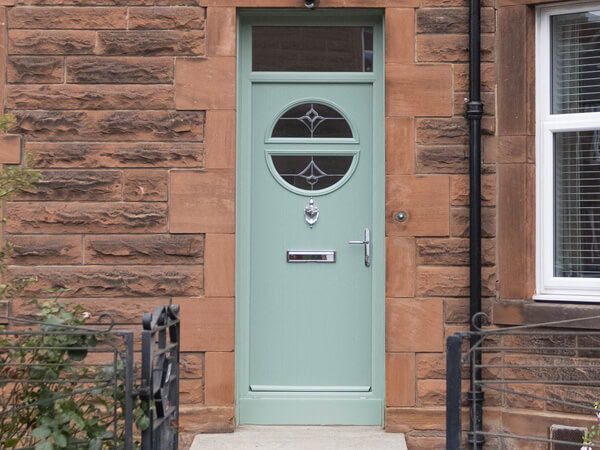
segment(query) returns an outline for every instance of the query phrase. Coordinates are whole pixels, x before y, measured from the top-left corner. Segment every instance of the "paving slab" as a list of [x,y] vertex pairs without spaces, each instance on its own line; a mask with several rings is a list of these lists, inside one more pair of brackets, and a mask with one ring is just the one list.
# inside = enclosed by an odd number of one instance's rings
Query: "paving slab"
[[283,449],[308,450],[376,450],[383,449],[406,450],[407,448],[404,435],[399,433],[387,433],[380,427],[339,426],[246,426],[237,427],[234,433],[218,434],[202,434],[195,437],[190,450],[220,449],[227,450],[262,449],[268,450]]

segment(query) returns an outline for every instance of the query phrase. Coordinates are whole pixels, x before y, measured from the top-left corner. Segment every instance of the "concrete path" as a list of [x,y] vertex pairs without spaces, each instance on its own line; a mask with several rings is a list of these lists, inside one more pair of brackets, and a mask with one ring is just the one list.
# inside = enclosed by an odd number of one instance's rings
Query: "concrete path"
[[227,450],[261,449],[272,450],[286,449],[303,450],[377,450],[381,449],[400,450],[407,450],[404,434],[387,433],[379,427],[339,426],[239,426],[234,433],[222,434],[202,434],[195,437],[190,450],[220,449]]

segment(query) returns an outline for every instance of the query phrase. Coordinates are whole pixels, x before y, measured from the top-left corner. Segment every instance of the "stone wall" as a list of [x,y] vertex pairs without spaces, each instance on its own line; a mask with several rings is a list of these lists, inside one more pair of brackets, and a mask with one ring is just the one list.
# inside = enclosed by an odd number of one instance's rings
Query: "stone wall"
[[[0,44],[6,52],[0,60],[6,85],[2,104],[19,118],[14,132],[24,135],[24,150],[37,156],[35,164],[45,175],[36,192],[25,192],[6,205],[5,237],[16,244],[10,272],[15,276],[36,274],[40,281],[27,292],[32,296],[51,286],[69,286],[68,298],[82,303],[95,312],[109,310],[122,325],[140,322],[141,312],[169,300],[181,304],[184,372],[182,383],[182,425],[184,432],[231,431],[234,421],[235,103],[236,7],[303,7],[302,0],[155,0],[23,0],[15,4],[2,0]],[[410,448],[437,448],[444,445],[445,337],[468,326],[468,129],[464,116],[468,85],[468,0],[322,0],[321,7],[386,7],[386,217],[387,267],[386,334],[387,368],[386,429],[406,433]],[[486,310],[495,294],[496,144],[486,142],[484,153],[483,285]],[[484,0],[482,32],[484,134],[494,134],[495,89],[494,60],[495,11],[491,0]],[[392,220],[399,209],[407,212],[409,219],[401,224]]]

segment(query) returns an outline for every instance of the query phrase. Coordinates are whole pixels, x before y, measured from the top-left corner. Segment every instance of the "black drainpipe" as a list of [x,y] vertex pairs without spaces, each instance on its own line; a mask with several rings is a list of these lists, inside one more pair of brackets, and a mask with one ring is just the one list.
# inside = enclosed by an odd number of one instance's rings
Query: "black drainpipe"
[[[471,331],[475,331],[477,327],[481,325],[480,315],[476,315],[481,311],[481,121],[483,113],[483,107],[480,94],[480,0],[469,0],[470,9],[469,24],[469,97],[466,114],[469,122],[470,199],[470,307]],[[468,436],[470,449],[483,449],[484,436],[472,432],[482,431],[483,411],[483,393],[480,385],[473,382],[481,379],[481,369],[472,366],[481,364],[481,352],[473,352],[471,360],[471,381],[470,390],[468,394],[470,407],[470,432]],[[470,345],[474,345],[478,339],[477,335],[472,335]]]

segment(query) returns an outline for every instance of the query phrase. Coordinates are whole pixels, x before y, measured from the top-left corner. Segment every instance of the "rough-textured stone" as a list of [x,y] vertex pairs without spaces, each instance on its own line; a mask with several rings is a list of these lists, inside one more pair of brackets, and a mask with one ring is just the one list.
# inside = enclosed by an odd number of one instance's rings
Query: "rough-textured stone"
[[468,173],[469,168],[468,153],[468,148],[463,146],[447,145],[442,146],[421,146],[417,147],[416,161],[418,173]]
[[44,296],[45,289],[61,287],[70,289],[61,295],[65,297],[100,297],[171,296],[178,295],[182,296],[201,295],[203,290],[203,280],[201,267],[185,265],[151,266],[113,266],[81,266],[77,267],[49,266],[26,267],[22,266],[9,266],[9,273],[12,278],[20,278],[35,277],[38,281],[27,287],[23,294],[34,297]]
[[168,57],[67,57],[66,62],[66,80],[70,83],[127,83],[134,84],[170,83],[174,80],[173,66],[173,59]]
[[138,167],[202,167],[204,163],[204,146],[199,143],[137,143],[95,143],[77,142],[45,143],[27,142],[25,147],[27,151],[35,155],[34,166],[41,168],[53,167],[60,168],[100,168],[123,167],[127,168]]
[[[130,326],[129,329],[139,330],[139,325],[144,312],[152,312],[159,306],[169,304],[170,299],[167,297],[147,297],[123,298],[115,297],[81,298],[74,297],[61,299],[65,304],[80,305],[90,314],[90,322],[101,322],[106,323],[105,319],[101,319],[101,315],[105,313],[109,314],[115,322],[115,324],[123,324],[136,325],[136,329]],[[13,302],[13,312],[16,316],[30,319],[34,319],[37,312],[36,308],[27,300],[17,300]],[[134,356],[136,364],[139,364],[140,354],[136,352]]]
[[13,112],[17,117],[17,125],[13,131],[26,134],[31,138],[43,140],[95,140],[100,139],[125,140],[203,140],[204,113],[199,111],[48,111],[18,110]]
[[[458,238],[428,238],[417,240],[417,265],[469,265],[470,258],[469,251],[469,240]],[[485,265],[495,265],[495,239],[482,239],[482,263]]]
[[[442,449],[446,447],[445,442],[445,435],[422,435],[418,433],[406,433],[405,436],[407,447],[412,450],[431,450]],[[486,439],[486,443],[488,442]]]
[[[454,64],[454,91],[468,91],[469,85],[469,73],[468,64]],[[481,85],[482,91],[494,91],[496,82],[495,75],[495,67],[493,63],[481,63]],[[484,111],[489,108],[493,109],[493,105],[484,105]]]
[[[417,26],[417,33],[444,33],[448,34],[459,33],[468,33],[469,12],[469,8],[421,8],[416,10]],[[495,10],[492,8],[481,8],[481,33],[493,33],[495,30]]]
[[10,264],[26,265],[33,264],[78,264],[82,262],[82,240],[80,236],[42,236],[20,235],[11,235],[6,240],[11,243],[12,250],[8,260]]
[[204,29],[205,21],[205,8],[195,7],[133,7],[129,9],[128,21],[129,29],[163,29],[167,30],[180,29]]
[[148,56],[159,55],[204,55],[204,31],[185,31],[157,30],[155,31],[99,31],[98,35],[97,54],[114,55],[132,55],[139,56],[144,55]]
[[[405,433],[412,430],[444,430],[446,425],[445,408],[439,407],[431,407],[427,408],[386,408],[386,431],[391,432],[401,432]],[[464,413],[461,422],[463,428],[468,427],[468,411]]]
[[123,199],[126,201],[167,201],[167,181],[168,175],[166,170],[125,170],[123,177]]
[[9,28],[13,29],[17,28],[28,29],[102,29],[125,28],[126,24],[126,8],[116,8],[65,7],[62,8],[50,7],[40,7],[18,6],[8,10],[8,20]]
[[58,55],[56,54],[67,54],[71,55],[80,54],[93,54],[96,37],[94,31],[32,30],[10,30],[8,36],[8,54]]
[[[469,295],[469,267],[417,267],[417,295],[434,297],[438,296],[461,297]],[[495,294],[495,273],[494,268],[482,268],[482,295],[489,296]]]
[[[464,207],[457,207],[455,208],[451,208],[450,217],[450,235],[457,237],[468,237],[469,233],[469,209]],[[491,237],[495,237],[496,233],[496,219],[495,208],[485,207],[482,210],[482,218],[481,223],[482,235],[484,238]]]
[[183,379],[199,379],[203,377],[203,358],[201,353],[187,352],[180,352],[180,374]]
[[419,144],[468,144],[468,124],[466,118],[453,118],[449,119],[439,118],[429,118],[425,119],[418,119],[416,125],[416,142]]
[[[417,39],[417,60],[421,62],[467,62],[469,57],[468,34],[420,34]],[[494,35],[490,34],[482,34],[481,39],[481,60],[486,62],[493,61]]]
[[91,264],[202,264],[204,259],[204,239],[202,235],[151,235],[145,236],[115,235],[99,236],[87,235],[85,239],[85,262]]
[[23,0],[19,3],[26,5],[33,5],[40,6],[44,5],[53,6],[117,6],[122,5],[133,6],[137,5],[142,6],[173,6],[182,5],[197,6],[199,0]]
[[179,383],[179,388],[180,404],[200,404],[204,403],[204,393],[202,380],[188,379],[181,379]]
[[122,194],[121,172],[112,170],[106,171],[82,170],[47,170],[42,172],[42,179],[35,183],[35,187],[16,194],[14,198],[18,200],[50,200],[57,201],[64,200],[73,201],[78,200],[93,201],[121,200]]
[[205,406],[207,407],[181,405],[179,412],[179,431],[185,433],[214,433],[233,432],[235,427],[234,414],[234,406]]
[[445,379],[446,375],[446,355],[443,353],[419,353],[417,356],[417,379]]
[[64,78],[63,61],[63,57],[47,56],[14,56],[8,58],[7,69],[7,81],[10,83],[62,83]]
[[132,85],[119,86],[109,85],[84,85],[54,84],[52,85],[15,85],[7,87],[6,98],[6,107],[13,109],[61,110],[80,109],[174,109],[174,88],[170,85],[151,86],[147,85],[138,86]]
[[165,204],[159,203],[107,203],[91,202],[75,203],[53,202],[9,202],[6,207],[6,214],[8,219],[7,231],[13,233],[134,233],[165,232],[167,227],[167,209]]
[[[465,175],[459,175],[451,177],[451,204],[458,206],[469,205],[470,183],[469,177]],[[496,176],[488,174],[481,177],[481,197],[482,205],[487,206],[494,206],[496,202]]]

